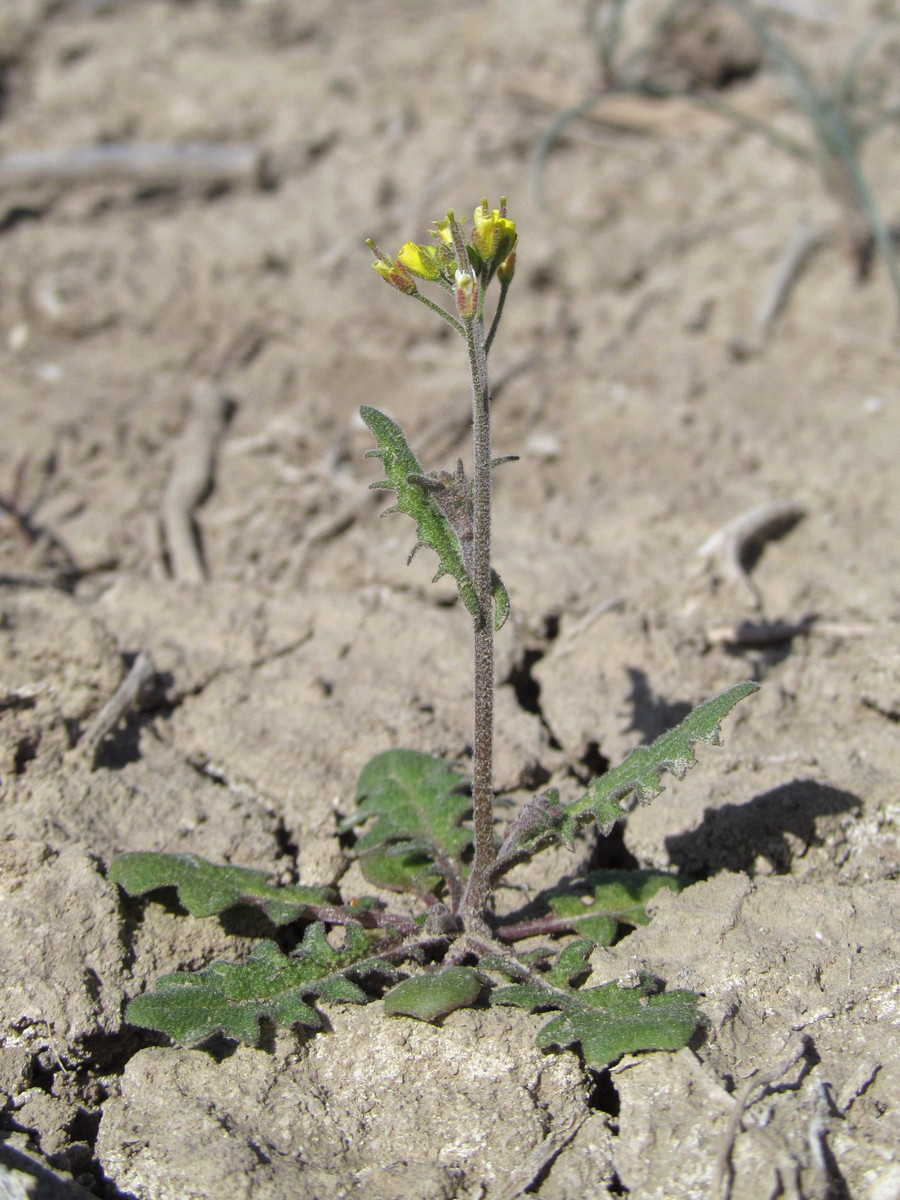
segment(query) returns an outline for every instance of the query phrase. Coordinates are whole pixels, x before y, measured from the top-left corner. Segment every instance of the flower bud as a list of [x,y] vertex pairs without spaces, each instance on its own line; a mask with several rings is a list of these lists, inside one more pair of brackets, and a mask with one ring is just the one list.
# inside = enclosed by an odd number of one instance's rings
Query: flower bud
[[457,311],[461,319],[465,321],[471,320],[475,315],[478,299],[478,289],[474,275],[470,271],[459,269],[455,273],[455,294]]
[[511,282],[514,276],[516,260],[516,251],[512,250],[508,255],[500,264],[497,270],[497,277],[502,286],[508,286]]

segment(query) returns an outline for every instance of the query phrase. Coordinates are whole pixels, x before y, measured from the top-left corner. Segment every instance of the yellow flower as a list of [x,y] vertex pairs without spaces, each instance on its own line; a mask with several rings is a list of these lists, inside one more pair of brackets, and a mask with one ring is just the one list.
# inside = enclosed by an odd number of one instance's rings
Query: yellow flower
[[485,262],[505,260],[516,245],[517,236],[514,222],[507,218],[506,213],[505,199],[501,201],[500,209],[489,210],[487,199],[483,199],[480,207],[475,210],[474,221],[473,245],[480,258]]
[[399,261],[392,262],[386,259],[376,258],[372,264],[373,268],[392,286],[406,294],[415,294],[418,290],[414,280],[405,266]]
[[450,218],[436,220],[434,224],[432,232],[439,241],[446,245],[453,246],[453,238]]
[[420,245],[410,241],[405,243],[397,255],[397,259],[411,274],[430,281],[438,279],[440,274],[440,267],[435,249],[431,247]]

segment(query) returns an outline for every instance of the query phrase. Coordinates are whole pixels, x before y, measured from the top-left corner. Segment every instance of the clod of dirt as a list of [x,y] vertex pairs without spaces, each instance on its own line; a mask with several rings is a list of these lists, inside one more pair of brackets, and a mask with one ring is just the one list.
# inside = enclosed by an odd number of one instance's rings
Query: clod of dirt
[[92,1200],[92,1195],[74,1182],[69,1174],[51,1169],[44,1159],[31,1148],[25,1135],[20,1133],[0,1135],[0,1194],[7,1200]]
[[[787,1044],[805,1035],[809,1044],[804,1058],[779,1083],[752,1096],[732,1156],[734,1200],[753,1200],[773,1192],[776,1170],[784,1181],[798,1172],[802,1195],[824,1194],[823,1185],[847,1189],[833,1194],[869,1195],[873,1165],[890,1163],[900,1140],[900,972],[895,951],[900,899],[891,881],[850,887],[767,877],[754,884],[742,876],[725,874],[676,894],[655,898],[653,922],[613,948],[594,952],[594,984],[650,963],[671,985],[692,987],[705,996],[701,1006],[709,1021],[705,1042],[696,1050],[627,1060],[612,1074],[621,1102],[614,1164],[624,1186],[643,1199],[688,1200],[710,1192],[727,1124],[735,1105],[734,1092],[757,1071],[771,1069],[785,1058]],[[831,1176],[823,1181],[809,1130],[818,1118],[816,1139]]]
[[84,606],[68,596],[49,589],[4,596],[0,633],[0,661],[3,665],[3,677],[0,683],[0,777],[7,788],[7,802],[14,794],[16,776],[22,775],[31,760],[39,758],[48,769],[58,767],[65,751],[69,749],[81,723],[99,708],[120,681],[123,665],[115,642]]
[[[574,1127],[582,1112],[589,1085],[574,1056],[548,1057],[533,1049],[534,1019],[468,1010],[451,1015],[440,1029],[402,1018],[387,1020],[374,1009],[330,1009],[333,1032],[310,1039],[298,1053],[293,1036],[278,1039],[273,1056],[243,1047],[219,1063],[204,1054],[172,1049],[143,1050],[126,1066],[121,1097],[105,1104],[97,1151],[108,1176],[121,1190],[144,1196],[227,1195],[237,1200],[327,1200],[344,1196],[383,1200],[416,1195],[430,1198],[504,1197],[510,1178],[556,1128]],[[595,1178],[603,1177],[604,1148],[595,1130]]]
[[105,880],[82,846],[68,845],[55,854],[47,845],[17,841],[2,842],[3,870],[0,882],[0,1006],[7,1029],[36,1050],[50,1045],[56,1055],[74,1063],[85,1056],[84,1038],[119,1030],[123,1000],[124,949],[121,940],[117,890]]
[[762,48],[758,38],[746,21],[725,4],[707,0],[692,0],[679,7],[676,14],[668,23],[650,60],[651,71],[654,77],[669,87],[677,89],[704,87],[721,88],[737,79],[748,77],[759,68],[762,57]]

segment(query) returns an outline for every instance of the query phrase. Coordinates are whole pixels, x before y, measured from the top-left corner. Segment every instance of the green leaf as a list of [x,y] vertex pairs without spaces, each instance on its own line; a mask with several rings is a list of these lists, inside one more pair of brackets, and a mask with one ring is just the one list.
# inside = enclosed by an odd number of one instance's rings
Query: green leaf
[[656,984],[651,975],[643,974],[637,988],[621,988],[614,982],[582,990],[553,990],[540,984],[517,984],[493,990],[491,1004],[513,1005],[533,1011],[551,1008],[563,1009],[562,1014],[553,1018],[538,1032],[536,1043],[540,1048],[580,1043],[586,1064],[599,1069],[613,1063],[624,1054],[652,1050],[678,1050],[687,1043],[698,1021],[697,998],[694,993],[680,990],[655,994]]
[[468,1007],[475,1003],[482,989],[483,983],[477,971],[470,967],[454,966],[432,975],[425,974],[408,979],[389,992],[384,1000],[384,1011],[390,1015],[404,1015],[427,1021],[434,1021],[459,1007]]
[[432,860],[426,853],[410,852],[395,854],[383,849],[375,849],[361,857],[360,863],[365,879],[374,886],[393,891],[417,891],[432,894],[442,881],[442,877],[434,871]]
[[360,926],[347,926],[343,948],[334,949],[327,941],[321,922],[310,926],[296,956],[286,957],[271,940],[258,943],[248,960],[241,964],[217,962],[197,973],[177,973],[159,978],[155,991],[137,997],[128,1006],[125,1016],[128,1023],[162,1032],[182,1045],[193,1045],[220,1031],[230,1038],[252,1044],[257,1040],[260,1020],[266,1018],[282,1029],[297,1024],[318,1028],[323,1021],[315,1009],[303,1001],[308,996],[331,1002],[366,1003],[369,998],[345,973],[351,969],[359,975],[376,972],[391,974],[393,970],[376,958],[367,957],[371,946]]
[[648,870],[603,870],[589,874],[573,888],[557,889],[546,894],[551,910],[561,924],[553,930],[573,932],[602,946],[611,945],[619,925],[640,926],[650,923],[645,905],[659,890],[681,891],[687,882],[664,872]]
[[618,802],[633,790],[641,803],[647,804],[664,789],[658,778],[663,770],[669,770],[679,781],[696,761],[693,745],[698,742],[720,745],[720,723],[740,701],[758,690],[759,685],[750,680],[736,685],[697,706],[678,726],[664,733],[649,745],[636,747],[621,765],[593,780],[581,798],[565,806],[565,816],[559,828],[559,836],[571,847],[576,829],[591,817],[595,819],[603,836],[608,835],[614,824],[624,815]]
[[425,890],[443,875],[451,874],[457,883],[463,878],[461,856],[472,842],[472,831],[460,824],[471,810],[471,798],[462,793],[468,782],[449,764],[438,757],[411,750],[395,749],[373,757],[363,768],[357,786],[355,814],[341,826],[348,829],[374,817],[374,822],[356,841],[363,872],[372,884]]
[[577,1003],[539,1030],[536,1041],[539,1048],[554,1046],[564,1047],[580,1042],[586,1064],[596,1068],[605,1067],[627,1053],[655,1050],[678,1050],[687,1044],[698,1021],[697,998],[693,992],[680,990],[649,996],[645,988],[621,989],[614,982],[577,992]]
[[595,947],[595,942],[589,938],[580,938],[571,942],[560,952],[556,963],[548,972],[546,977],[548,982],[552,985],[559,988],[568,988],[578,976],[586,977],[590,970],[586,965],[589,957]]
[[215,915],[239,904],[260,905],[273,923],[279,925],[303,918],[310,919],[316,917],[316,906],[333,902],[334,894],[330,889],[298,885],[280,886],[269,884],[264,871],[228,865],[216,865],[195,854],[179,853],[131,852],[116,857],[108,871],[108,878],[134,897],[160,888],[176,887],[181,903],[191,915],[202,917]]
[[[459,539],[450,519],[442,510],[424,483],[426,478],[399,425],[379,410],[369,406],[362,406],[360,414],[376,440],[378,448],[367,452],[366,456],[381,458],[387,477],[370,485],[374,489],[394,490],[397,494],[397,502],[383,513],[403,512],[417,521],[417,539],[410,558],[419,547],[431,548],[439,555],[440,563],[434,580],[449,574],[456,581],[460,596],[470,613],[477,618],[479,614],[478,600],[467,569]],[[508,593],[496,573],[492,571],[491,587],[495,610],[494,616],[495,628],[499,629],[507,618],[510,609]]]
[[491,567],[490,577],[491,591],[494,604],[494,620],[495,630],[499,630],[505,623],[511,610],[511,605],[508,593],[506,588],[496,571]]

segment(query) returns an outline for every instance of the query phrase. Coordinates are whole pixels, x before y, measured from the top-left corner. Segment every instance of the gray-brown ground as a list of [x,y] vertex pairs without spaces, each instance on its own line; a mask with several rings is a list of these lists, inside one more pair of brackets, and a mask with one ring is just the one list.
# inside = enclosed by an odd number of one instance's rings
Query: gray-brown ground
[[[900,899],[900,622],[900,406],[896,307],[882,266],[860,287],[841,235],[840,212],[810,167],[684,102],[619,102],[570,127],[548,162],[545,208],[530,193],[531,152],[552,116],[596,82],[580,3],[377,0],[194,0],[4,0],[0,12],[0,152],[122,143],[222,143],[258,153],[258,170],[232,164],[227,188],[173,166],[136,180],[110,174],[57,183],[0,169],[0,495],[22,515],[0,514],[0,1073],[4,1098],[0,1191],[4,1195],[283,1200],[473,1198],[708,1197],[741,1086],[807,1049],[768,1090],[753,1091],[731,1155],[733,1197],[900,1198]],[[597,984],[643,966],[703,994],[707,1036],[695,1049],[624,1060],[598,1088],[574,1055],[546,1056],[532,1048],[540,1017],[475,1009],[450,1015],[441,1031],[366,1009],[331,1012],[332,1030],[221,1058],[161,1046],[122,1025],[123,1004],[163,972],[246,953],[259,928],[186,917],[154,901],[127,904],[103,875],[113,855],[129,849],[189,850],[311,883],[356,879],[334,834],[365,759],[396,744],[460,756],[469,741],[467,623],[422,556],[404,569],[413,526],[399,516],[380,525],[358,405],[372,402],[400,420],[429,468],[465,453],[465,366],[439,321],[384,288],[366,264],[365,235],[393,250],[445,211],[466,209],[506,192],[520,231],[519,271],[494,356],[496,449],[523,457],[497,474],[495,557],[516,613],[499,643],[498,784],[518,801],[549,776],[571,789],[570,762],[585,772],[678,719],[687,704],[750,674],[764,682],[695,772],[631,818],[604,860],[672,867],[704,881],[658,899],[652,924],[592,958]],[[196,515],[209,580],[193,585],[168,576],[177,554],[159,527],[169,476],[197,381],[216,378],[232,405],[216,447],[212,490]],[[704,540],[739,514],[770,500],[802,505],[807,516],[758,557],[751,590],[696,559]],[[869,0],[831,0],[778,21],[825,77],[885,7]],[[76,742],[139,651],[153,654],[157,687],[89,767]],[[766,340],[753,318],[782,250],[801,217],[828,233]],[[736,104],[800,132],[774,73],[764,69],[731,87]],[[865,161],[889,219],[898,217],[898,132],[886,130]],[[720,633],[743,620],[806,623],[806,630],[769,648],[733,647]],[[710,77],[709,39],[687,30],[659,69]],[[511,881],[532,890],[571,866],[563,855]],[[720,42],[747,69],[755,53],[731,26]]]

